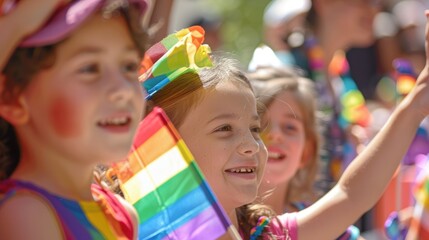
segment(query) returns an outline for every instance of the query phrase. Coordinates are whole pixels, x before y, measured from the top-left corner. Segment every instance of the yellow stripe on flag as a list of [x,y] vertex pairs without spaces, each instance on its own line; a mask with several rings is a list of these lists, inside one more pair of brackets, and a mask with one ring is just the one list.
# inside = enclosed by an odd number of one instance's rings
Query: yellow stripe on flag
[[[131,170],[135,173],[139,172],[144,166],[148,165],[155,160],[164,153],[176,145],[176,141],[171,135],[168,128],[165,126],[161,128],[154,134],[145,142],[136,149],[129,157],[128,162],[129,160]],[[138,158],[138,156],[143,156],[143,159]]]
[[192,154],[184,142],[183,139],[181,139],[177,142],[177,146],[180,150],[183,156],[183,160],[185,160],[189,165],[194,159]]
[[176,160],[182,155],[178,146],[175,146],[166,152],[146,167],[137,173],[126,182],[122,184],[122,189],[127,200],[132,204],[133,204],[151,192],[171,178],[189,166],[189,162],[181,161]]

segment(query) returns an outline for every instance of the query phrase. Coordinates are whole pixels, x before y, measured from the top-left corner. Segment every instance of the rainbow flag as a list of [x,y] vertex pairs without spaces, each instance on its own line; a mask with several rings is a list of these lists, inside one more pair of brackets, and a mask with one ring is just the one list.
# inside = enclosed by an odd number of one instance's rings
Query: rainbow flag
[[193,26],[181,30],[168,36],[148,49],[141,64],[141,74],[140,81],[143,82],[143,86],[148,92],[148,99],[159,90],[182,74],[189,72],[195,72],[200,69],[213,66],[209,55],[211,51],[209,46],[201,43],[204,41],[204,29],[199,26]]
[[126,200],[133,204],[139,214],[139,239],[216,239],[226,233],[231,224],[223,209],[218,202],[200,171],[190,152],[162,109],[156,108],[141,122],[132,147],[132,151],[127,159],[114,166]]

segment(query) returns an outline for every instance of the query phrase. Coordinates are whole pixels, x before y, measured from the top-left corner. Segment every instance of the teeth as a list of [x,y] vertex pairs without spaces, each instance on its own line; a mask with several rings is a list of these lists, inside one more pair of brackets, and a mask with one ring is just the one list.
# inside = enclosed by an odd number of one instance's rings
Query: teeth
[[252,173],[256,170],[253,168],[238,168],[236,169],[231,169],[230,172],[235,173]]
[[268,157],[274,159],[279,159],[284,158],[284,155],[276,152],[269,152]]
[[128,118],[126,117],[119,117],[117,118],[105,119],[100,121],[100,125],[123,125],[127,123],[128,122]]

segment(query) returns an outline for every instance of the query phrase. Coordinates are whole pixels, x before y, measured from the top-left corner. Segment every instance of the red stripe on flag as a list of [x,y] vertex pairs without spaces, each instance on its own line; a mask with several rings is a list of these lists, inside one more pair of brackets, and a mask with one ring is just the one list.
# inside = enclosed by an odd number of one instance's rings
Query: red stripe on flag
[[[164,115],[167,119],[167,116],[158,108],[154,108],[154,110],[152,110],[158,114],[149,115],[145,118],[150,118],[143,122],[143,120],[140,124],[138,128],[137,133],[134,140],[133,146],[133,150],[136,149],[145,142],[163,127],[165,126],[171,129],[171,127],[165,119],[160,117],[159,115]],[[180,138],[181,137],[176,134],[178,133],[175,133],[174,137],[176,141],[177,142]],[[157,118],[161,119],[159,121],[155,121],[156,117]],[[140,130],[143,127],[144,131]]]

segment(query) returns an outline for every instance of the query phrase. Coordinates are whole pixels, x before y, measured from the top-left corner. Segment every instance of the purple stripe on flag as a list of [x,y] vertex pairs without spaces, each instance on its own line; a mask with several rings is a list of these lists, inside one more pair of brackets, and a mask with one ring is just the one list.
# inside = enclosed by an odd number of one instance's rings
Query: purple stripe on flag
[[198,240],[203,239],[205,240],[216,239],[226,233],[225,229],[220,221],[219,217],[217,213],[213,207],[209,207],[194,218],[174,231],[164,238],[164,240],[175,239],[181,239]]
[[[221,221],[226,230],[230,225],[232,225],[223,208],[218,201],[215,196],[215,195],[210,187],[208,183],[202,175],[201,174],[201,179],[204,179],[203,183],[202,181],[203,188],[206,192],[206,195],[210,202],[211,202],[212,206],[216,212],[218,217]],[[190,165],[190,167],[194,168],[200,175],[201,173],[195,161],[193,161]]]

